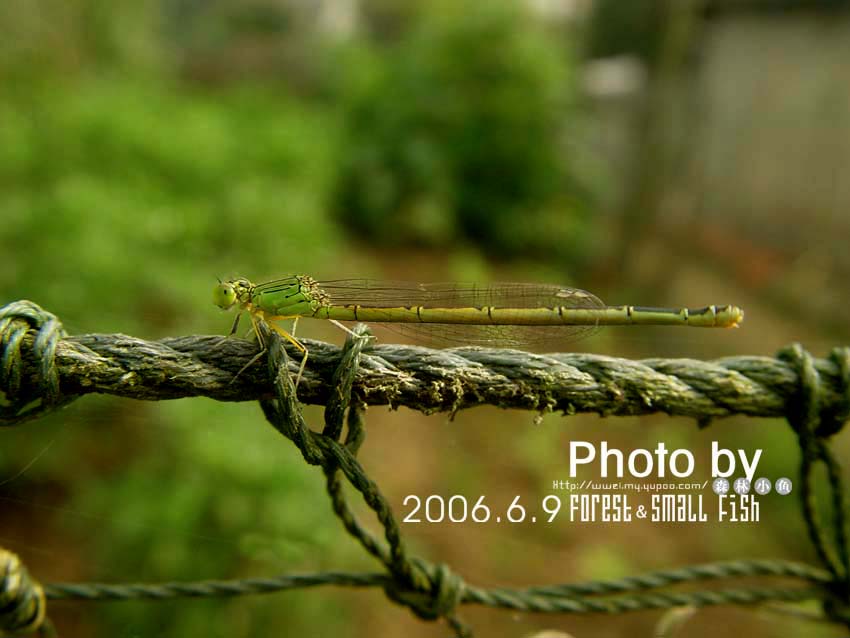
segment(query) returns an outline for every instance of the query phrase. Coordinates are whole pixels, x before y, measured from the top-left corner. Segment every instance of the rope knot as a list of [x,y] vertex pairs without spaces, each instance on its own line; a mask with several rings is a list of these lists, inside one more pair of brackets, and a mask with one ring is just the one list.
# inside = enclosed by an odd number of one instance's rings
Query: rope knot
[[799,390],[789,402],[786,412],[790,424],[801,439],[804,449],[814,445],[815,440],[828,438],[841,430],[850,416],[850,348],[834,348],[830,354],[830,359],[837,369],[837,386],[834,390],[840,399],[836,402],[823,401],[824,395],[827,391],[826,381],[822,378],[816,367],[812,356],[799,344],[793,344],[779,351],[777,358],[790,364],[797,373],[799,381]]
[[[35,418],[57,406],[61,397],[58,372],[55,363],[55,355],[58,341],[67,335],[57,317],[30,301],[22,300],[8,304],[0,309],[0,390],[5,396],[0,398],[0,425],[11,425]],[[38,362],[39,375],[35,382],[22,378],[23,361],[22,348],[26,334],[33,329],[37,333],[33,341],[32,354]]]
[[17,556],[7,550],[0,548],[0,636],[8,636],[32,633],[42,628],[45,620],[46,601],[42,587],[30,577]]
[[835,364],[838,372],[838,385],[836,389],[839,399],[829,411],[823,411],[821,415],[821,429],[825,431],[822,435],[827,436],[837,433],[850,418],[850,347],[836,347],[830,353],[829,359]]
[[420,560],[413,559],[427,579],[426,589],[414,588],[394,580],[384,588],[387,595],[390,599],[406,606],[411,609],[416,616],[425,620],[435,620],[443,617],[448,618],[452,617],[457,606],[462,600],[465,589],[465,584],[462,578],[450,570],[448,566],[442,563],[435,566],[429,565]]
[[[842,622],[850,621],[850,543],[848,542],[843,483],[840,466],[829,445],[829,437],[839,432],[850,414],[850,351],[846,348],[835,348],[829,357],[837,368],[839,401],[833,403],[834,407],[822,409],[821,405],[830,405],[822,397],[830,389],[815,367],[812,357],[797,343],[778,352],[778,358],[786,361],[796,368],[800,382],[799,393],[788,402],[786,409],[787,420],[797,434],[802,455],[800,472],[802,512],[810,539],[821,562],[830,572],[833,578],[830,597],[824,604],[825,613],[834,619],[845,618]],[[814,486],[814,468],[820,462],[826,470],[831,506],[831,515],[825,524],[821,519]]]

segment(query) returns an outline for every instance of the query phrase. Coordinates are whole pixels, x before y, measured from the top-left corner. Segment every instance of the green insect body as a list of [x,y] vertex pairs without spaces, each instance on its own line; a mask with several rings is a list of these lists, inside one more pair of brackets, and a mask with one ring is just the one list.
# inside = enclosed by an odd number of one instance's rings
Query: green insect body
[[470,345],[522,346],[586,334],[603,325],[650,325],[708,327],[737,327],[744,317],[740,307],[730,305],[695,308],[659,308],[635,306],[608,306],[589,292],[565,286],[508,283],[487,285],[452,283],[432,283],[396,282],[350,279],[319,282],[306,275],[290,275],[283,278],[257,285],[244,278],[236,278],[217,284],[213,292],[213,303],[226,310],[238,305],[241,310],[249,312],[256,332],[256,320],[269,320],[271,327],[305,353],[302,370],[307,356],[306,348],[291,334],[272,322],[303,317],[329,320],[347,330],[339,321],[359,321],[405,325],[406,330],[431,339]]

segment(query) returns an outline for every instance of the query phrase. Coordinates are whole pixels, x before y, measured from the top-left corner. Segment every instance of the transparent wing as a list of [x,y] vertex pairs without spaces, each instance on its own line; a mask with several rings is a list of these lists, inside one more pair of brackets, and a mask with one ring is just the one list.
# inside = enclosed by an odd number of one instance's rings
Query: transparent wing
[[606,306],[599,298],[584,290],[563,286],[539,284],[503,283],[482,284],[449,282],[445,283],[421,283],[397,281],[383,281],[363,279],[345,279],[321,282],[319,286],[329,295],[333,304],[355,304],[368,307],[416,306],[444,308],[475,307],[515,308],[562,307],[592,309]]
[[[346,279],[321,282],[320,287],[329,295],[332,304],[347,305],[358,305],[371,308],[421,306],[425,308],[469,308],[491,307],[520,311],[527,308],[554,307],[600,309],[606,306],[599,298],[581,289],[555,285],[508,283],[481,284],[448,282],[442,283],[423,283],[358,279]],[[479,325],[426,323],[392,323],[388,312],[388,323],[373,324],[375,328],[384,328],[419,341],[452,345],[474,345],[519,347],[576,340],[587,336],[597,330],[596,326],[566,326]]]
[[451,347],[464,346],[509,347],[522,349],[529,347],[537,348],[545,344],[571,343],[586,338],[598,330],[597,326],[531,326],[441,324],[437,323],[377,323],[370,324],[375,331],[386,330],[412,339],[419,343],[439,345]]

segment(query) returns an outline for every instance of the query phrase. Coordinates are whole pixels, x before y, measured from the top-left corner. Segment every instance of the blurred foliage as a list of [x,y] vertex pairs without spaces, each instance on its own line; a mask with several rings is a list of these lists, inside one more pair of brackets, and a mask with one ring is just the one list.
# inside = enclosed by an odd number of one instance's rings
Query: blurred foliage
[[[0,18],[12,34],[0,40],[0,259],[0,290],[5,301],[27,297],[59,315],[70,332],[125,332],[145,337],[202,332],[225,333],[232,320],[213,309],[209,293],[215,277],[242,273],[263,277],[299,268],[309,272],[339,253],[341,234],[325,213],[337,136],[336,118],[326,105],[303,102],[277,82],[264,86],[243,82],[214,86],[188,82],[162,27],[169,17],[137,3],[13,3],[2,3]],[[145,404],[89,397],[30,428],[9,432],[0,451],[2,476],[18,476],[2,488],[8,543],[29,559],[51,556],[55,565],[40,569],[47,579],[107,580],[112,582],[242,576],[358,565],[361,553],[340,531],[322,493],[322,481],[263,420],[255,406],[226,406],[200,401]],[[111,605],[88,608],[84,635],[186,636],[191,635],[265,636],[270,625],[305,633],[321,611],[322,598],[297,594],[245,601]],[[341,629],[350,621],[351,611],[342,606],[325,627]],[[38,529],[38,542],[28,533],[18,529]]]
[[419,18],[427,13],[429,9],[429,0],[411,0],[407,2],[398,2],[394,0],[363,0],[360,5],[359,26],[362,37],[372,43],[387,44],[397,43],[409,36],[416,27]]
[[43,81],[76,73],[109,70],[125,72],[135,77],[172,76],[211,86],[257,81],[295,93],[313,93],[321,88],[322,57],[316,54],[324,45],[319,4],[270,0],[229,1],[165,0],[158,2],[86,0],[67,3],[54,0],[11,0],[0,4],[0,23],[4,28],[0,46],[0,75],[18,82]]
[[[209,401],[171,402],[145,415],[143,435],[119,426],[121,437],[137,449],[129,458],[125,447],[121,456],[127,459],[107,473],[86,472],[87,478],[77,484],[71,501],[76,510],[97,516],[73,520],[71,528],[83,538],[89,554],[96,558],[100,577],[115,581],[244,577],[287,571],[311,571],[364,563],[357,546],[341,533],[327,503],[319,470],[305,466],[296,450],[265,424],[254,406],[225,406]],[[187,635],[266,636],[269,626],[285,622],[291,631],[307,632],[322,605],[322,598],[298,593],[265,598],[246,604],[244,600],[215,600],[189,604],[179,601],[163,605],[140,604],[103,606],[98,615],[112,636],[117,629],[131,628],[139,636],[183,636]],[[350,621],[351,611],[342,606],[323,628],[339,631]],[[116,434],[114,425],[101,424],[94,430],[103,437]],[[111,444],[102,440],[96,455],[102,457]]]
[[565,148],[574,106],[569,89],[573,66],[563,46],[514,3],[495,2],[464,6],[439,2],[420,14],[414,28],[396,41],[373,47],[360,43],[346,52],[351,63],[341,84],[345,131],[339,157],[340,171],[333,203],[337,216],[358,233],[372,241],[443,246],[470,240],[503,257],[547,253],[556,261],[581,260],[587,241],[587,196],[573,172]]
[[597,0],[594,4],[585,35],[585,45],[586,55],[591,58],[598,58],[623,55],[635,55],[650,63],[656,60],[662,45],[663,29],[663,21],[665,17],[665,3],[658,0],[632,0],[628,2],[621,2],[617,0]]
[[[281,95],[234,89],[226,93],[178,92],[167,84],[80,80],[64,87],[42,88],[2,97],[0,109],[0,182],[4,185],[0,198],[4,216],[0,247],[7,254],[19,253],[22,245],[30,248],[0,271],[0,286],[10,297],[31,296],[38,289],[40,302],[67,317],[79,319],[91,313],[93,301],[111,329],[138,330],[143,324],[186,325],[185,309],[207,305],[208,285],[214,275],[228,275],[231,268],[244,268],[243,272],[271,273],[287,268],[282,254],[296,259],[300,250],[318,257],[333,251],[334,232],[323,216],[325,185],[329,177],[334,122],[318,108],[305,109]],[[139,322],[120,325],[135,316]]]
[[277,0],[252,0],[245,2],[199,2],[195,0],[180,0],[167,4],[166,32],[172,47],[180,59],[179,67],[184,76],[203,83],[217,85],[254,79],[267,85],[278,84],[295,93],[310,95],[320,91],[323,85],[322,70],[322,56],[315,53],[323,51],[325,36],[322,31],[322,3],[304,2],[281,2]]
[[62,2],[55,0],[11,0],[0,4],[0,22],[3,26],[3,36],[0,40],[0,76],[7,81],[14,79],[16,88],[20,83],[48,83],[53,80],[94,68],[127,69],[136,74],[163,71],[173,62],[172,52],[161,38],[162,15],[156,3],[139,3],[128,0],[86,0],[74,2]]

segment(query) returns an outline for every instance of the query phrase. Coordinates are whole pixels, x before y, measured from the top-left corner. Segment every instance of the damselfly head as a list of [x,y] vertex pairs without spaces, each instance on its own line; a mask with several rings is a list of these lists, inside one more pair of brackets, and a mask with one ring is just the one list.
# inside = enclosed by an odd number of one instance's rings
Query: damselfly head
[[220,280],[213,290],[213,303],[221,308],[226,310],[238,303],[243,305],[251,301],[251,297],[254,290],[254,286],[250,281],[243,277],[239,277],[222,282]]
[[223,309],[228,309],[236,303],[237,295],[234,287],[231,282],[220,282],[213,288],[213,303]]

